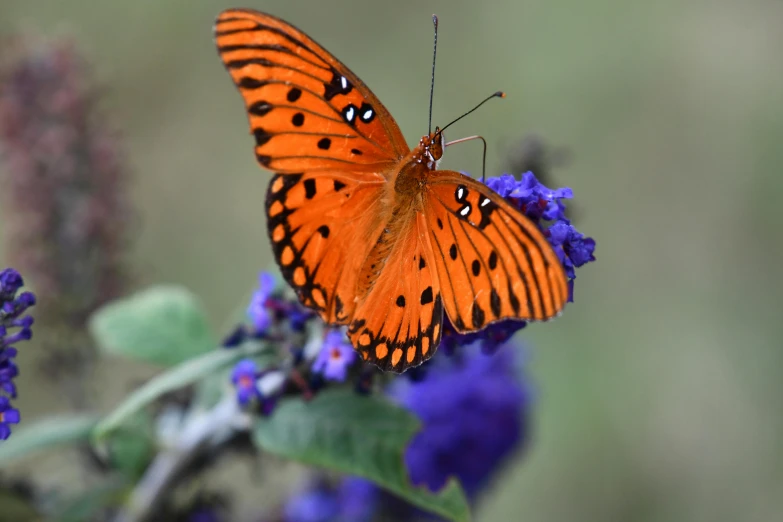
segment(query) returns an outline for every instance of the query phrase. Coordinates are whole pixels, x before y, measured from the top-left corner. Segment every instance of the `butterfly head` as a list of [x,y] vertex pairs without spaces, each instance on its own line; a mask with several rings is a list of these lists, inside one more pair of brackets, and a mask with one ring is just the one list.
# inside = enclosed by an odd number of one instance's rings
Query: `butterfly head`
[[421,162],[426,164],[427,167],[431,170],[435,170],[437,167],[443,155],[445,142],[442,130],[436,127],[435,131],[422,137],[419,144]]

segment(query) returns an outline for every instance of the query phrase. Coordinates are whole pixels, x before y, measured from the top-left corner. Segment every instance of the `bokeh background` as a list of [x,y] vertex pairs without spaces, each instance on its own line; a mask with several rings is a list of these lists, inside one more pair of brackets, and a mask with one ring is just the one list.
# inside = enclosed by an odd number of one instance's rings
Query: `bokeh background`
[[[276,14],[303,29],[352,68],[390,109],[411,144],[426,132],[433,11],[441,19],[434,120],[443,125],[495,90],[506,90],[507,99],[491,103],[453,127],[449,139],[480,132],[489,142],[488,173],[501,173],[524,136],[534,133],[569,151],[570,163],[553,172],[554,183],[575,189],[579,229],[597,239],[597,261],[578,272],[575,303],[554,323],[529,327],[523,333],[530,346],[529,369],[539,394],[527,452],[509,465],[480,506],[478,521],[767,521],[783,519],[783,366],[781,306],[783,118],[783,4],[774,0],[661,2],[513,0],[483,2],[359,1],[301,2],[245,0],[244,5]],[[129,190],[136,214],[129,257],[136,288],[161,282],[187,285],[203,298],[214,323],[220,329],[246,298],[258,271],[271,263],[262,203],[269,174],[256,167],[240,99],[216,56],[211,37],[212,20],[221,9],[240,5],[221,1],[184,2],[141,0],[122,2],[3,0],[0,6],[0,38],[23,31],[72,37],[91,63],[104,92],[102,107],[120,131],[133,179]],[[57,391],[31,371],[20,380],[20,407],[27,420],[63,407]],[[137,375],[119,362],[95,373],[101,404],[114,405]],[[480,173],[480,146],[475,143],[449,149],[444,167]],[[21,368],[37,359],[34,346],[22,352]]]

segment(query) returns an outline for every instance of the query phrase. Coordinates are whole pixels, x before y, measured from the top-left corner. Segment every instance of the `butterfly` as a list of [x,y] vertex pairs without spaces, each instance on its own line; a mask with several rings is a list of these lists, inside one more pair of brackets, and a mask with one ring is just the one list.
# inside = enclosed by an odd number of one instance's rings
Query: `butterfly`
[[219,14],[213,32],[220,57],[243,98],[259,164],[274,173],[265,196],[269,236],[277,263],[302,304],[314,310],[329,325],[347,325],[348,337],[360,356],[383,370],[400,373],[433,357],[442,337],[444,312],[459,333],[474,332],[504,319],[545,320],[560,314],[568,298],[567,278],[559,259],[538,227],[486,185],[456,171],[435,170],[447,144],[440,129],[427,133],[411,151],[391,114],[367,86],[341,62],[299,29],[273,16],[252,10],[229,9]]

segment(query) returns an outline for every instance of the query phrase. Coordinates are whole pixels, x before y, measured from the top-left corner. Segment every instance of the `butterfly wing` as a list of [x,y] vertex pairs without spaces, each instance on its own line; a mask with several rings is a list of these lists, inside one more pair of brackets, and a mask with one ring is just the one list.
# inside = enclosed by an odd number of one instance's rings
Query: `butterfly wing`
[[443,310],[438,279],[428,239],[428,226],[424,215],[410,209],[402,214],[395,214],[387,225],[366,260],[360,276],[359,287],[367,289],[357,306],[348,330],[349,338],[364,359],[387,371],[400,373],[411,367],[419,365],[433,355],[440,341],[442,328]]
[[214,34],[220,57],[244,99],[251,129],[256,141],[255,153],[259,164],[277,173],[293,173],[340,170],[384,172],[409,151],[399,127],[387,110],[363,82],[344,65],[304,33],[286,22],[266,14],[249,10],[230,9],[220,13],[215,25]]
[[284,277],[297,293],[301,303],[316,311],[329,324],[346,324],[354,313],[357,282],[364,258],[381,232],[383,211],[381,198],[386,181],[379,175],[316,171],[302,174],[276,174],[269,185],[266,201],[268,229],[275,256]]
[[396,164],[409,150],[397,125],[385,107],[356,75],[308,36],[288,23],[266,14],[249,10],[230,9],[220,14],[214,28],[216,44],[221,58],[245,102],[251,131],[256,140],[255,153],[260,164],[276,173],[269,185],[266,201],[269,233],[276,259],[285,278],[297,292],[302,303],[318,312],[326,322],[344,325],[352,317],[356,304],[356,282],[363,261],[383,227],[384,208],[382,199],[386,178]]
[[437,272],[439,276],[444,309],[459,332],[478,330],[493,322],[505,319],[546,320],[560,313],[568,297],[567,277],[553,249],[537,226],[487,186],[458,172],[448,171],[435,171],[429,180],[425,206]]

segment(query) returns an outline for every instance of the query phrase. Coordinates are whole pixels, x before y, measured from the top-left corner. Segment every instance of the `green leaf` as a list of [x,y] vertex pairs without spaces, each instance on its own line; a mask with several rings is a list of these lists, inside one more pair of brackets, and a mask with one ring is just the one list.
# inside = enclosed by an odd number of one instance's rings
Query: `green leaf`
[[418,507],[454,521],[470,521],[470,508],[461,486],[453,477],[437,494],[425,488],[411,485],[403,462],[403,452],[411,438],[419,430],[419,422],[413,415],[382,398],[361,396],[348,390],[326,390],[311,401],[291,400],[282,403],[270,417],[259,419],[254,429],[254,440],[257,445],[272,453],[308,464],[366,478]]
[[138,480],[147,467],[153,456],[155,448],[153,420],[146,412],[141,411],[127,419],[119,429],[112,435],[109,445],[109,458],[112,468],[119,470],[124,476],[133,481]]
[[214,349],[217,343],[198,299],[186,289],[172,286],[156,286],[140,292],[127,298],[115,301],[99,309],[90,319],[89,329],[100,349],[107,353],[115,354],[164,366],[171,366]]
[[176,390],[200,380],[246,357],[256,354],[262,346],[255,345],[232,349],[215,350],[204,355],[189,360],[153,378],[130,394],[119,406],[101,421],[95,429],[93,435],[95,442],[101,442],[108,434],[122,425],[127,419],[164,394]]
[[0,442],[0,464],[4,465],[11,461],[15,460],[36,452],[68,444],[86,442],[99,418],[97,415],[74,414],[72,415],[60,415],[43,419],[33,423],[24,423],[18,428],[14,428],[11,436],[8,440]]

